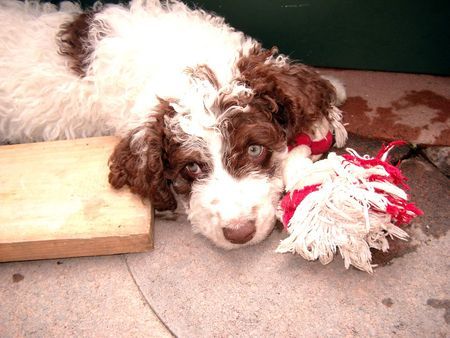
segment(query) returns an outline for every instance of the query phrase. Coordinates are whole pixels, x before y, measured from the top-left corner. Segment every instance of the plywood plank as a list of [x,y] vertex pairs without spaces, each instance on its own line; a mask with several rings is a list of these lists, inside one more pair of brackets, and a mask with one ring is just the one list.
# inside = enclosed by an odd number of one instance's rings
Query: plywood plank
[[127,189],[116,190],[109,186],[107,161],[118,139],[114,137],[98,137],[85,139],[16,145],[0,146],[0,261],[26,260],[112,254],[144,251],[153,247],[152,224],[152,207]]

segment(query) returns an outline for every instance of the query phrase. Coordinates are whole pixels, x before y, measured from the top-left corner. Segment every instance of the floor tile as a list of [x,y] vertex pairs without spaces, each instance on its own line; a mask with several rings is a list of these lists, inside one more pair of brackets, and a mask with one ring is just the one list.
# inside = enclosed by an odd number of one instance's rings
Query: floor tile
[[444,336],[448,334],[449,288],[448,270],[450,239],[448,232],[448,194],[448,180],[429,164],[418,157],[403,163],[405,173],[411,174],[412,197],[426,213],[405,230],[412,236],[409,242],[391,242],[392,250],[389,254],[376,257],[379,266],[372,275],[353,269],[345,270],[341,257],[336,257],[331,264],[324,266],[317,262],[308,262],[295,255],[274,253],[277,243],[287,235],[276,230],[260,245],[233,251],[219,250],[200,235],[193,234],[187,220],[181,215],[177,221],[156,221],[155,250],[150,253],[127,255],[129,266],[138,284],[155,311],[174,333],[180,337],[249,336],[269,337],[320,336],[324,337],[345,336]]
[[0,337],[171,337],[170,333],[154,314],[139,290],[129,272],[123,256],[112,256],[108,257],[100,257],[7,263],[0,264]]

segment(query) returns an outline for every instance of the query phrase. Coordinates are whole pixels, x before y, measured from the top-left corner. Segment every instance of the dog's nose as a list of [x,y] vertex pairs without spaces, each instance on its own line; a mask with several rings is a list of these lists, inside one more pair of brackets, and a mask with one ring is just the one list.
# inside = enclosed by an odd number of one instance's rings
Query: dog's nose
[[226,227],[222,229],[225,238],[230,242],[234,244],[244,244],[252,239],[256,231],[255,222],[253,221],[248,221],[243,224],[236,226],[230,227]]

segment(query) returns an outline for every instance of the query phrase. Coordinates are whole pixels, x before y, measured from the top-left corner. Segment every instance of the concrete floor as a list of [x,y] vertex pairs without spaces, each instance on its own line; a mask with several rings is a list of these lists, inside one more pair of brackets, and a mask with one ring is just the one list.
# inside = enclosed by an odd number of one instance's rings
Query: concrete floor
[[[155,226],[155,249],[148,253],[0,264],[0,337],[164,337],[174,335],[182,337],[221,336],[268,337],[316,337],[357,336],[450,337],[449,221],[450,185],[448,178],[442,173],[448,160],[450,105],[450,79],[432,76],[333,70],[322,70],[346,81],[349,100],[345,106],[347,127],[352,132],[348,145],[364,153],[374,154],[381,144],[378,139],[405,138],[417,144],[419,148],[403,148],[396,155],[404,158],[401,168],[410,179],[411,197],[426,213],[405,230],[412,236],[409,242],[393,242],[389,254],[376,254],[374,260],[380,265],[372,275],[353,269],[345,270],[340,256],[327,266],[304,260],[298,256],[277,254],[273,251],[285,234],[276,230],[260,245],[230,252],[215,248],[206,239],[193,234],[183,214],[176,220],[157,219]],[[442,150],[438,167],[432,164],[425,148]]]

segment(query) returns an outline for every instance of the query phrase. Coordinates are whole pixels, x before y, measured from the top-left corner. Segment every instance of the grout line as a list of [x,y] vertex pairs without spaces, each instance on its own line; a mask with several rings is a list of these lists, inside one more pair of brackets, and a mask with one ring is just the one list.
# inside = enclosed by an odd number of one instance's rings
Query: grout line
[[150,303],[142,291],[133,274],[127,260],[126,254],[123,254],[123,259],[126,265],[128,271],[131,277],[141,296],[144,300],[145,302],[161,323],[173,337],[177,337],[177,336],[162,319],[157,313],[151,305]]

